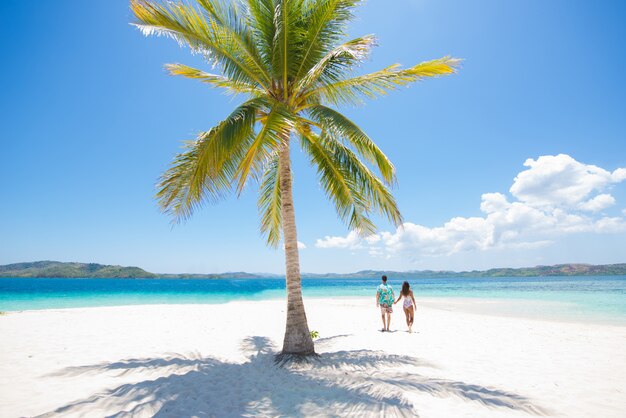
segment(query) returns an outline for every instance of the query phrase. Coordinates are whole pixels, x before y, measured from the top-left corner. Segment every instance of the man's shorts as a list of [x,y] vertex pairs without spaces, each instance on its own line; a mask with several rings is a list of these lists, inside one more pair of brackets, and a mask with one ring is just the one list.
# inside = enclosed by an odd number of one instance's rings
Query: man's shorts
[[393,313],[393,309],[391,305],[381,304],[380,303],[381,314],[389,313]]

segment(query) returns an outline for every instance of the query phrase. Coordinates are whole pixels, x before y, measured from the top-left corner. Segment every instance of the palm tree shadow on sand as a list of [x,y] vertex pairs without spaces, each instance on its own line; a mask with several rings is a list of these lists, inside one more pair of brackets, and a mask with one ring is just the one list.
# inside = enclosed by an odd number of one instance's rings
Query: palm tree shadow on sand
[[548,411],[533,404],[530,399],[513,393],[458,381],[431,378],[415,373],[405,372],[409,368],[429,365],[413,357],[392,355],[371,350],[341,351],[321,354],[317,360],[307,364],[276,367],[274,360],[276,349],[268,338],[256,336],[245,339],[241,348],[249,360],[243,363],[232,363],[209,357],[173,355],[162,358],[129,359],[113,363],[105,363],[64,369],[54,375],[67,377],[116,371],[121,375],[141,372],[143,377],[152,373],[159,373],[159,377],[121,385],[115,388],[72,402],[41,416],[87,415],[98,414],[110,417],[150,416],[169,417],[300,416],[304,415],[317,416],[419,416],[419,409],[402,394],[408,392],[424,393],[441,398],[455,397],[490,408],[523,412],[533,415],[545,415]]

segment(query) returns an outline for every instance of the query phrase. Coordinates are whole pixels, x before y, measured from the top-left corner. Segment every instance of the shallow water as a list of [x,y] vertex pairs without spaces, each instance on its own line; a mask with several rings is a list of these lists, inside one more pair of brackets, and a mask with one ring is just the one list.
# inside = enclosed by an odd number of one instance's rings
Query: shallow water
[[[261,300],[285,297],[284,279],[108,279],[0,278],[0,311],[6,311],[143,304],[167,304],[224,303],[235,300]],[[409,280],[417,298],[457,298],[515,302],[494,304],[501,312],[507,305],[518,306],[510,312],[522,310],[542,316],[557,317],[575,320],[595,320],[606,322],[626,324],[626,276],[588,276],[584,277],[482,278],[446,278],[428,279],[416,277]],[[304,297],[352,297],[373,296],[380,281],[376,279],[303,279]],[[389,283],[399,292],[402,280],[389,279]],[[533,301],[533,304],[520,304],[524,301]]]

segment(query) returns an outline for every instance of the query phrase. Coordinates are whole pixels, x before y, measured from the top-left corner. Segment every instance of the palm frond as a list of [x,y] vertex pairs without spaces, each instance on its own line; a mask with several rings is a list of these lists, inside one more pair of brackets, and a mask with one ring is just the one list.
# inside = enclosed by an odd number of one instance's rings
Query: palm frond
[[197,0],[199,3],[207,12],[225,31],[231,35],[234,41],[239,45],[245,56],[246,61],[257,71],[263,74],[263,79],[271,82],[270,67],[267,62],[264,62],[262,55],[258,47],[258,41],[247,25],[247,7],[244,12],[240,12],[240,7],[244,7],[244,3],[233,2],[229,2],[229,7],[225,7],[219,1],[211,0]]
[[450,57],[445,57],[439,59],[423,62],[407,69],[400,69],[398,63],[379,71],[364,75],[342,80],[315,88],[307,92],[303,97],[318,96],[323,100],[333,104],[353,104],[358,105],[362,104],[364,98],[374,98],[379,95],[384,95],[389,91],[401,86],[407,85],[423,78],[451,74],[455,72],[461,61]]
[[276,248],[280,242],[281,238],[282,218],[281,208],[282,200],[279,171],[280,167],[280,161],[278,153],[274,153],[268,161],[263,171],[263,173],[258,200],[258,205],[261,216],[261,232],[266,235],[268,244],[272,247]]
[[366,159],[376,165],[382,177],[387,184],[393,184],[395,180],[395,169],[392,163],[380,149],[359,127],[346,117],[340,113],[330,108],[320,105],[311,105],[306,109],[306,113],[324,129],[335,136],[345,139],[349,143]]
[[307,3],[305,7],[307,7],[304,13],[306,17],[304,25],[305,31],[303,35],[301,52],[297,58],[298,67],[296,72],[293,74],[295,79],[298,80],[306,73],[345,36],[345,27],[348,21],[352,19],[353,15],[352,11],[361,0],[314,0]]
[[320,182],[325,191],[327,196],[334,204],[339,218],[346,222],[351,230],[355,230],[364,235],[369,235],[375,232],[375,226],[369,217],[370,205],[365,192],[360,186],[345,164],[341,164],[337,154],[323,141],[321,136],[298,126],[302,147],[309,156],[312,164],[317,167]]
[[276,5],[274,19],[275,30],[273,58],[273,62],[274,76],[281,82],[282,98],[287,99],[289,93],[290,79],[290,75],[294,74],[297,68],[297,57],[300,53],[300,47],[304,34],[302,9],[305,2],[304,0],[276,0]]
[[334,48],[314,64],[304,76],[299,79],[295,88],[295,97],[300,91],[304,91],[319,80],[324,85],[339,81],[342,76],[348,71],[352,70],[356,64],[364,61],[369,55],[373,46],[375,46],[376,38],[372,35],[366,35],[352,40]]
[[365,211],[368,214],[372,209],[377,212],[385,216],[397,226],[402,224],[403,220],[394,198],[390,191],[382,182],[379,178],[374,175],[368,167],[363,164],[355,153],[336,139],[329,135],[324,134],[320,135],[311,134],[305,130],[301,134],[307,137],[309,141],[317,142],[317,147],[325,150],[336,167],[342,167],[339,171],[348,179],[345,184],[354,184],[359,191],[363,194],[368,205]]
[[[252,33],[255,40],[262,60],[267,68],[272,68],[274,49],[274,41],[276,34],[276,28],[274,24],[275,4],[275,0],[247,0],[245,4],[247,6],[244,14],[246,15],[245,23]],[[269,70],[270,74],[275,74],[275,71]]]
[[162,210],[173,217],[176,222],[190,217],[195,209],[205,201],[214,202],[218,201],[231,191],[238,164],[253,137],[256,116],[267,104],[267,99],[257,98],[248,101],[238,107],[224,120],[210,130],[199,135],[195,141],[188,141],[185,146],[186,150],[176,156],[170,168],[161,176],[156,197]]
[[249,40],[242,41],[237,35],[236,31],[219,23],[215,18],[190,5],[180,3],[166,2],[162,3],[143,0],[131,0],[131,9],[137,19],[135,25],[147,36],[155,34],[167,36],[175,40],[181,45],[188,45],[193,52],[203,54],[209,62],[220,67],[227,77],[235,81],[245,81],[250,84],[257,84],[264,89],[268,90],[269,79],[264,68],[259,64],[257,55],[251,47]]
[[281,133],[291,131],[293,124],[293,116],[279,103],[274,103],[262,122],[262,127],[254,139],[249,145],[239,164],[236,174],[238,178],[237,191],[241,193],[251,172],[258,173],[262,171],[268,159],[278,152],[281,142]]
[[216,87],[224,88],[228,92],[232,94],[240,94],[245,93],[257,97],[265,93],[259,87],[253,84],[250,84],[243,80],[236,81],[224,76],[207,73],[201,70],[190,67],[183,64],[174,63],[176,64],[166,64],[165,68],[169,73],[171,75],[177,75],[198,80]]
[[331,135],[320,135],[317,139],[320,145],[326,149],[332,154],[337,165],[343,167],[353,181],[363,193],[373,209],[384,216],[397,226],[401,225],[403,221],[402,217],[396,202],[391,192],[385,185],[359,158],[353,151]]

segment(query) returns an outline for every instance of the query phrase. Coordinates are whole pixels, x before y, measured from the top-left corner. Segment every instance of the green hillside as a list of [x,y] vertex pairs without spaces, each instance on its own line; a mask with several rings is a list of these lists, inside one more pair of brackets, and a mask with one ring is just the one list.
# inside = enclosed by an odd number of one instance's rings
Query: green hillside
[[549,266],[540,266],[524,268],[499,268],[482,271],[475,270],[458,272],[452,271],[434,271],[430,270],[398,272],[394,271],[386,271],[366,270],[353,273],[343,274],[328,273],[326,274],[304,274],[303,277],[316,278],[379,278],[384,274],[391,278],[401,279],[404,278],[435,278],[458,277],[534,277],[557,276],[597,276],[626,275],[626,263],[621,264],[603,265],[573,264],[564,264]]
[[[148,272],[138,267],[128,267],[87,263],[46,261],[19,263],[0,266],[0,277],[9,278],[29,277],[34,278],[132,278],[213,279],[228,278],[243,279],[266,278],[278,278],[283,276],[268,274],[255,274],[243,272],[233,272],[214,274],[157,274]],[[389,271],[367,270],[345,274],[332,273],[320,274],[302,274],[303,278],[332,279],[371,278],[379,278],[384,274],[391,278],[398,279],[413,278],[480,277],[530,277],[553,276],[595,276],[626,275],[626,263],[607,265],[565,264],[524,268],[500,268],[483,271],[464,271],[460,272],[448,271],[407,271],[403,272]]]
[[127,267],[108,265],[104,265],[92,263],[59,262],[53,261],[37,261],[39,262],[19,263],[0,266],[0,277],[66,278],[153,278],[157,276],[142,269],[137,267]]

